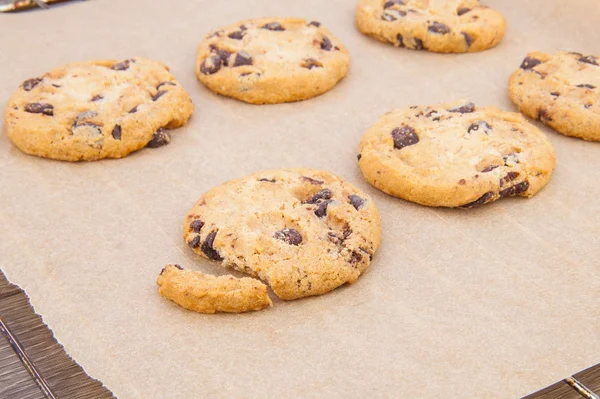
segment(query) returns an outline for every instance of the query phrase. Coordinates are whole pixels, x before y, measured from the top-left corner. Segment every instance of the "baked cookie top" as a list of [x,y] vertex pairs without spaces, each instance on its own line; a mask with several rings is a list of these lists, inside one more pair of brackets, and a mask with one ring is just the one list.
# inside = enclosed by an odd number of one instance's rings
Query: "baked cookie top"
[[237,313],[260,310],[273,305],[267,293],[267,286],[256,279],[248,278],[237,278],[231,275],[221,276],[215,276],[195,271],[185,270],[178,265],[167,265],[161,272],[157,280],[160,295],[187,309],[202,313],[212,314],[218,312]]
[[193,108],[189,95],[169,72],[167,67],[158,62],[137,57],[120,62],[109,60],[73,63],[55,69],[39,77],[26,80],[8,102],[5,114],[5,123],[8,137],[24,152],[38,156],[68,161],[93,160],[104,158],[119,158],[146,146],[157,147],[168,143],[170,139],[167,129],[182,126],[192,114]]
[[477,52],[496,46],[502,39],[507,26],[504,16],[496,10],[480,5],[478,0],[360,0],[356,12],[356,22],[359,30],[366,35],[372,36],[382,41],[389,42],[396,46],[419,50],[428,50],[433,52],[450,53]]
[[364,135],[359,148],[359,164],[368,182],[386,193],[427,206],[464,207],[469,208],[487,203],[502,197],[517,195],[531,197],[547,183],[555,167],[554,148],[546,136],[519,114],[502,111],[494,107],[479,108],[472,103],[461,101],[431,106],[416,106],[390,112],[381,117]]
[[203,195],[190,211],[184,222],[184,240],[198,254],[259,278],[271,286],[276,295],[283,299],[293,299],[326,293],[347,282],[352,284],[370,264],[371,258],[380,245],[381,224],[378,212],[370,197],[342,179],[328,172],[308,169],[287,169],[260,172],[215,187]]
[[509,83],[509,94],[512,100],[524,114],[539,120],[563,134],[590,140],[600,141],[600,58],[595,56],[572,52],[562,52],[552,55],[540,52],[531,52],[523,61],[519,69],[512,74]]
[[209,33],[199,46],[197,60],[197,76],[200,81],[215,92],[251,103],[263,104],[303,100],[320,94],[332,88],[348,71],[350,59],[348,52],[341,42],[317,21],[308,22],[303,19],[293,18],[264,18],[242,21]]

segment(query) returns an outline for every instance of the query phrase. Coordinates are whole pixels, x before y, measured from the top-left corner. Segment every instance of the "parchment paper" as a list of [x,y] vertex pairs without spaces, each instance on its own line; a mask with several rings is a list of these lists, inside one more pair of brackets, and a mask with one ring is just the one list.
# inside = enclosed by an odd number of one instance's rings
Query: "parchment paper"
[[[382,114],[394,108],[466,98],[480,104],[515,110],[507,98],[507,79],[529,51],[573,50],[600,55],[600,6],[593,0],[489,0],[484,3],[503,11],[509,23],[505,40],[495,49],[478,54],[444,55],[398,49],[363,36],[353,27],[355,0],[104,1],[96,0],[14,15],[0,15],[0,99],[3,105],[21,82],[69,61],[110,58],[123,59],[138,55],[164,61],[191,94],[197,110],[187,126],[174,132],[171,144],[158,150],[143,150],[124,159],[72,164],[29,157],[13,147],[3,132],[0,138],[0,266],[10,280],[22,286],[66,350],[94,377],[102,380],[119,398],[300,397],[509,398],[527,394],[600,361],[600,186],[600,144],[564,137],[542,126],[556,147],[558,167],[548,187],[532,199],[508,199],[471,211],[426,208],[384,195],[365,183],[356,162],[356,149],[363,132]],[[158,296],[155,280],[164,263],[175,262],[196,270],[222,274],[228,271],[193,254],[182,241],[182,222],[187,211],[203,192],[222,182],[259,170],[284,167],[308,167],[332,170],[373,195],[383,219],[383,243],[369,270],[356,284],[319,297],[290,302],[275,301],[274,308],[252,314],[207,316],[186,311]],[[299,16],[321,21],[345,42],[352,55],[351,73],[332,91],[308,102],[271,106],[253,106],[212,94],[197,82],[193,71],[197,43],[208,30],[240,19],[270,15]]]

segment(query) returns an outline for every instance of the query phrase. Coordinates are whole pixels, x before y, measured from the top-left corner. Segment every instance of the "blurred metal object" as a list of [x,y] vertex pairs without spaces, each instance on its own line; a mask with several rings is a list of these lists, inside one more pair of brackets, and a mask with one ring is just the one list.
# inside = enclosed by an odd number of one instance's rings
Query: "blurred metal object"
[[25,10],[33,8],[38,7],[45,9],[53,3],[62,2],[70,0],[0,0],[0,12],[12,12]]

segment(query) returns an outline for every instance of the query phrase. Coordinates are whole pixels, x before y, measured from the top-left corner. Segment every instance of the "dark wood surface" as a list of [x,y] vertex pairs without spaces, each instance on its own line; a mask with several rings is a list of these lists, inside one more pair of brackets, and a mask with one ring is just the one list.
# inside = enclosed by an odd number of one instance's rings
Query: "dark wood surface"
[[[34,312],[25,293],[15,285],[10,284],[0,269],[0,315],[5,321],[12,332],[21,343],[39,371],[49,384],[53,392],[58,398],[79,399],[114,399],[113,394],[98,381],[88,376],[79,365],[68,356],[61,345],[55,340],[52,333],[39,316]],[[45,397],[4,337],[0,336],[0,398],[29,399],[44,399]],[[586,398],[564,380],[523,398],[524,399],[581,399]],[[576,380],[595,395],[600,395],[600,364],[573,375]]]

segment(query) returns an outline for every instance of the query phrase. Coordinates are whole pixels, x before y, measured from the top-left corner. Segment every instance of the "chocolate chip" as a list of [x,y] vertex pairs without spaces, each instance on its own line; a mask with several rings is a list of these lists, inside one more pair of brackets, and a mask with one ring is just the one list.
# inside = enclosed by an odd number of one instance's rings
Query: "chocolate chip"
[[162,86],[167,85],[172,86],[176,86],[176,83],[168,81],[166,81],[159,83],[159,84],[156,88],[158,91]]
[[461,33],[463,36],[464,37],[467,48],[470,48],[473,42],[472,36],[465,32],[461,32]]
[[414,49],[417,50],[423,50],[424,48],[423,42],[422,40],[417,38],[413,38],[414,42]]
[[461,16],[471,11],[471,9],[470,8],[462,7],[464,8],[459,8],[457,11],[457,15],[460,16]]
[[321,218],[327,215],[327,208],[329,204],[329,203],[333,202],[330,200],[326,200],[322,202],[321,202],[318,207],[314,212],[317,217]]
[[594,105],[589,103],[587,104],[586,104],[583,106],[587,109],[591,108],[591,107]]
[[51,84],[53,87],[58,88],[62,87],[62,85],[55,84]]
[[49,104],[41,103],[31,103],[26,105],[25,110],[26,112],[31,113],[38,114],[42,114],[50,116],[54,116],[54,109],[53,105]]
[[156,148],[169,144],[171,140],[170,135],[167,129],[163,128],[159,128],[152,138],[148,143],[146,146],[150,148]]
[[321,68],[324,66],[319,61],[313,58],[306,58],[308,59],[304,59],[301,65],[301,66],[310,70],[316,67],[317,68]]
[[442,23],[435,21],[428,27],[428,31],[438,34],[446,34],[450,33],[450,28],[446,25]]
[[480,131],[480,130],[484,133],[489,135],[489,133],[492,129],[492,127],[486,122],[482,120],[480,120],[470,125],[468,129],[468,133],[470,133],[474,131]]
[[201,65],[200,70],[201,73],[207,75],[213,74],[217,72],[221,69],[222,59],[218,54],[212,54],[208,57],[207,57]]
[[528,181],[524,181],[506,189],[501,191],[499,193],[501,197],[514,196],[521,194],[527,191],[529,187],[529,183]]
[[317,21],[312,21],[307,24],[310,26],[320,27],[321,25],[321,23]]
[[262,178],[260,179],[259,180],[259,181],[266,182],[274,183],[277,181],[274,179]]
[[217,235],[217,231],[211,231],[207,236],[204,242],[201,247],[202,252],[210,259],[218,261],[222,261],[222,258],[218,252],[214,247],[214,241]]
[[122,130],[120,125],[115,125],[112,131],[112,137],[116,140],[121,140],[122,134]]
[[550,95],[557,97],[561,96],[560,95],[560,93],[556,92],[551,92]]
[[[101,128],[97,124],[90,122],[86,122],[82,123],[78,123],[72,126],[72,132],[74,135],[87,136],[87,137],[102,136],[102,132]],[[102,143],[98,142],[90,145],[99,148],[102,146]]]
[[396,20],[402,17],[406,16],[407,13],[403,11],[394,9],[390,9],[392,10],[386,10],[382,16],[382,19],[386,21],[391,22]]
[[306,176],[302,176],[302,178],[303,180],[315,185],[320,185],[324,183],[323,181],[311,178],[311,177]]
[[204,226],[204,222],[198,218],[190,223],[190,227],[192,231],[196,233],[200,233],[203,226]]
[[493,192],[488,192],[475,201],[466,204],[461,206],[461,208],[467,208],[465,209],[473,208],[486,204],[493,200],[494,196]]
[[105,98],[101,95],[96,95],[90,100],[93,102],[95,102],[103,99]]
[[240,24],[240,30],[245,31],[247,30],[247,27],[246,26],[242,24],[241,26]]
[[220,58],[222,64],[226,66],[229,66],[229,59],[231,54],[228,50],[221,49],[213,45],[211,45],[210,49],[211,47],[212,52],[217,54]]
[[358,210],[364,206],[365,200],[359,196],[355,195],[349,195],[348,198],[350,202],[351,205],[357,210]]
[[315,204],[320,201],[323,200],[327,200],[332,198],[333,194],[331,190],[327,188],[321,190],[316,193],[309,199],[304,202],[310,204]]
[[244,35],[245,37],[245,32],[240,30],[241,31],[236,31],[229,34],[228,37],[232,39],[239,40],[243,39]]
[[403,36],[401,34],[397,34],[397,37],[396,37],[398,44],[399,47],[404,47],[404,45]]
[[405,125],[398,128],[393,129],[391,133],[394,143],[394,148],[399,150],[405,147],[413,145],[419,143],[419,138],[414,129],[409,126]]
[[475,107],[474,103],[470,102],[461,106],[448,109],[449,112],[456,113],[462,113],[460,114],[467,113],[471,113],[475,111]]
[[464,179],[460,179],[458,182],[459,185],[464,185],[466,184],[466,180]]
[[22,86],[25,91],[30,91],[42,81],[42,78],[31,78],[33,79],[29,79],[24,82],[23,82]]
[[543,122],[545,123],[549,122],[553,120],[551,116],[548,114],[546,110],[542,109],[541,109],[539,110],[538,111],[538,119]]
[[184,270],[184,268],[177,264],[173,264],[174,267],[180,270]]
[[195,248],[199,247],[200,243],[201,240],[199,234],[192,239],[192,240],[188,242],[188,244],[191,248]]
[[80,124],[86,120],[98,116],[98,112],[90,110],[90,111],[81,112],[76,116],[74,124],[75,126]]
[[531,70],[536,66],[542,63],[540,60],[527,56],[523,61],[520,67],[522,69],[527,70]]
[[332,47],[333,47],[331,42],[327,37],[323,37],[323,38],[320,44],[320,48],[323,50],[327,51],[331,51]]
[[113,70],[121,71],[129,69],[131,63],[136,61],[130,59],[128,60],[126,60],[115,64],[110,68]]
[[223,32],[222,30],[217,30],[219,31],[216,31],[208,35],[207,38],[211,38],[216,36],[220,36],[224,33]]
[[517,172],[511,172],[513,171],[509,172],[508,171],[507,175],[500,179],[500,187],[504,186],[505,184],[515,180],[517,177],[518,179],[519,173]]
[[362,157],[362,154],[359,153],[357,156],[357,159],[359,162]]
[[357,251],[353,251],[350,258],[349,263],[352,264],[356,264],[362,261],[362,254],[361,254]]
[[481,170],[482,173],[486,173],[491,171],[499,167],[499,165],[490,165]]
[[152,98],[153,101],[156,101],[165,94],[168,92],[166,91],[158,91]]
[[272,22],[262,26],[263,29],[265,29],[273,31],[285,31],[285,28],[278,22]]
[[590,84],[580,84],[578,85],[577,86],[577,87],[582,88],[594,89],[597,87]]
[[241,52],[237,53],[234,62],[233,67],[236,67],[246,65],[251,65],[254,63],[250,54],[244,51],[239,51]]
[[274,233],[274,238],[285,242],[291,245],[299,245],[302,241],[302,236],[297,230],[289,228],[285,228],[282,230]]
[[388,0],[384,5],[384,9],[390,8],[391,7],[395,5],[406,5],[405,1],[403,0]]
[[598,63],[598,59],[595,57],[591,55],[587,56],[583,56],[579,58],[579,61],[585,63],[586,63],[597,66],[599,65]]
[[136,113],[138,110],[138,106],[140,105],[138,105],[136,106],[129,111],[130,114]]

